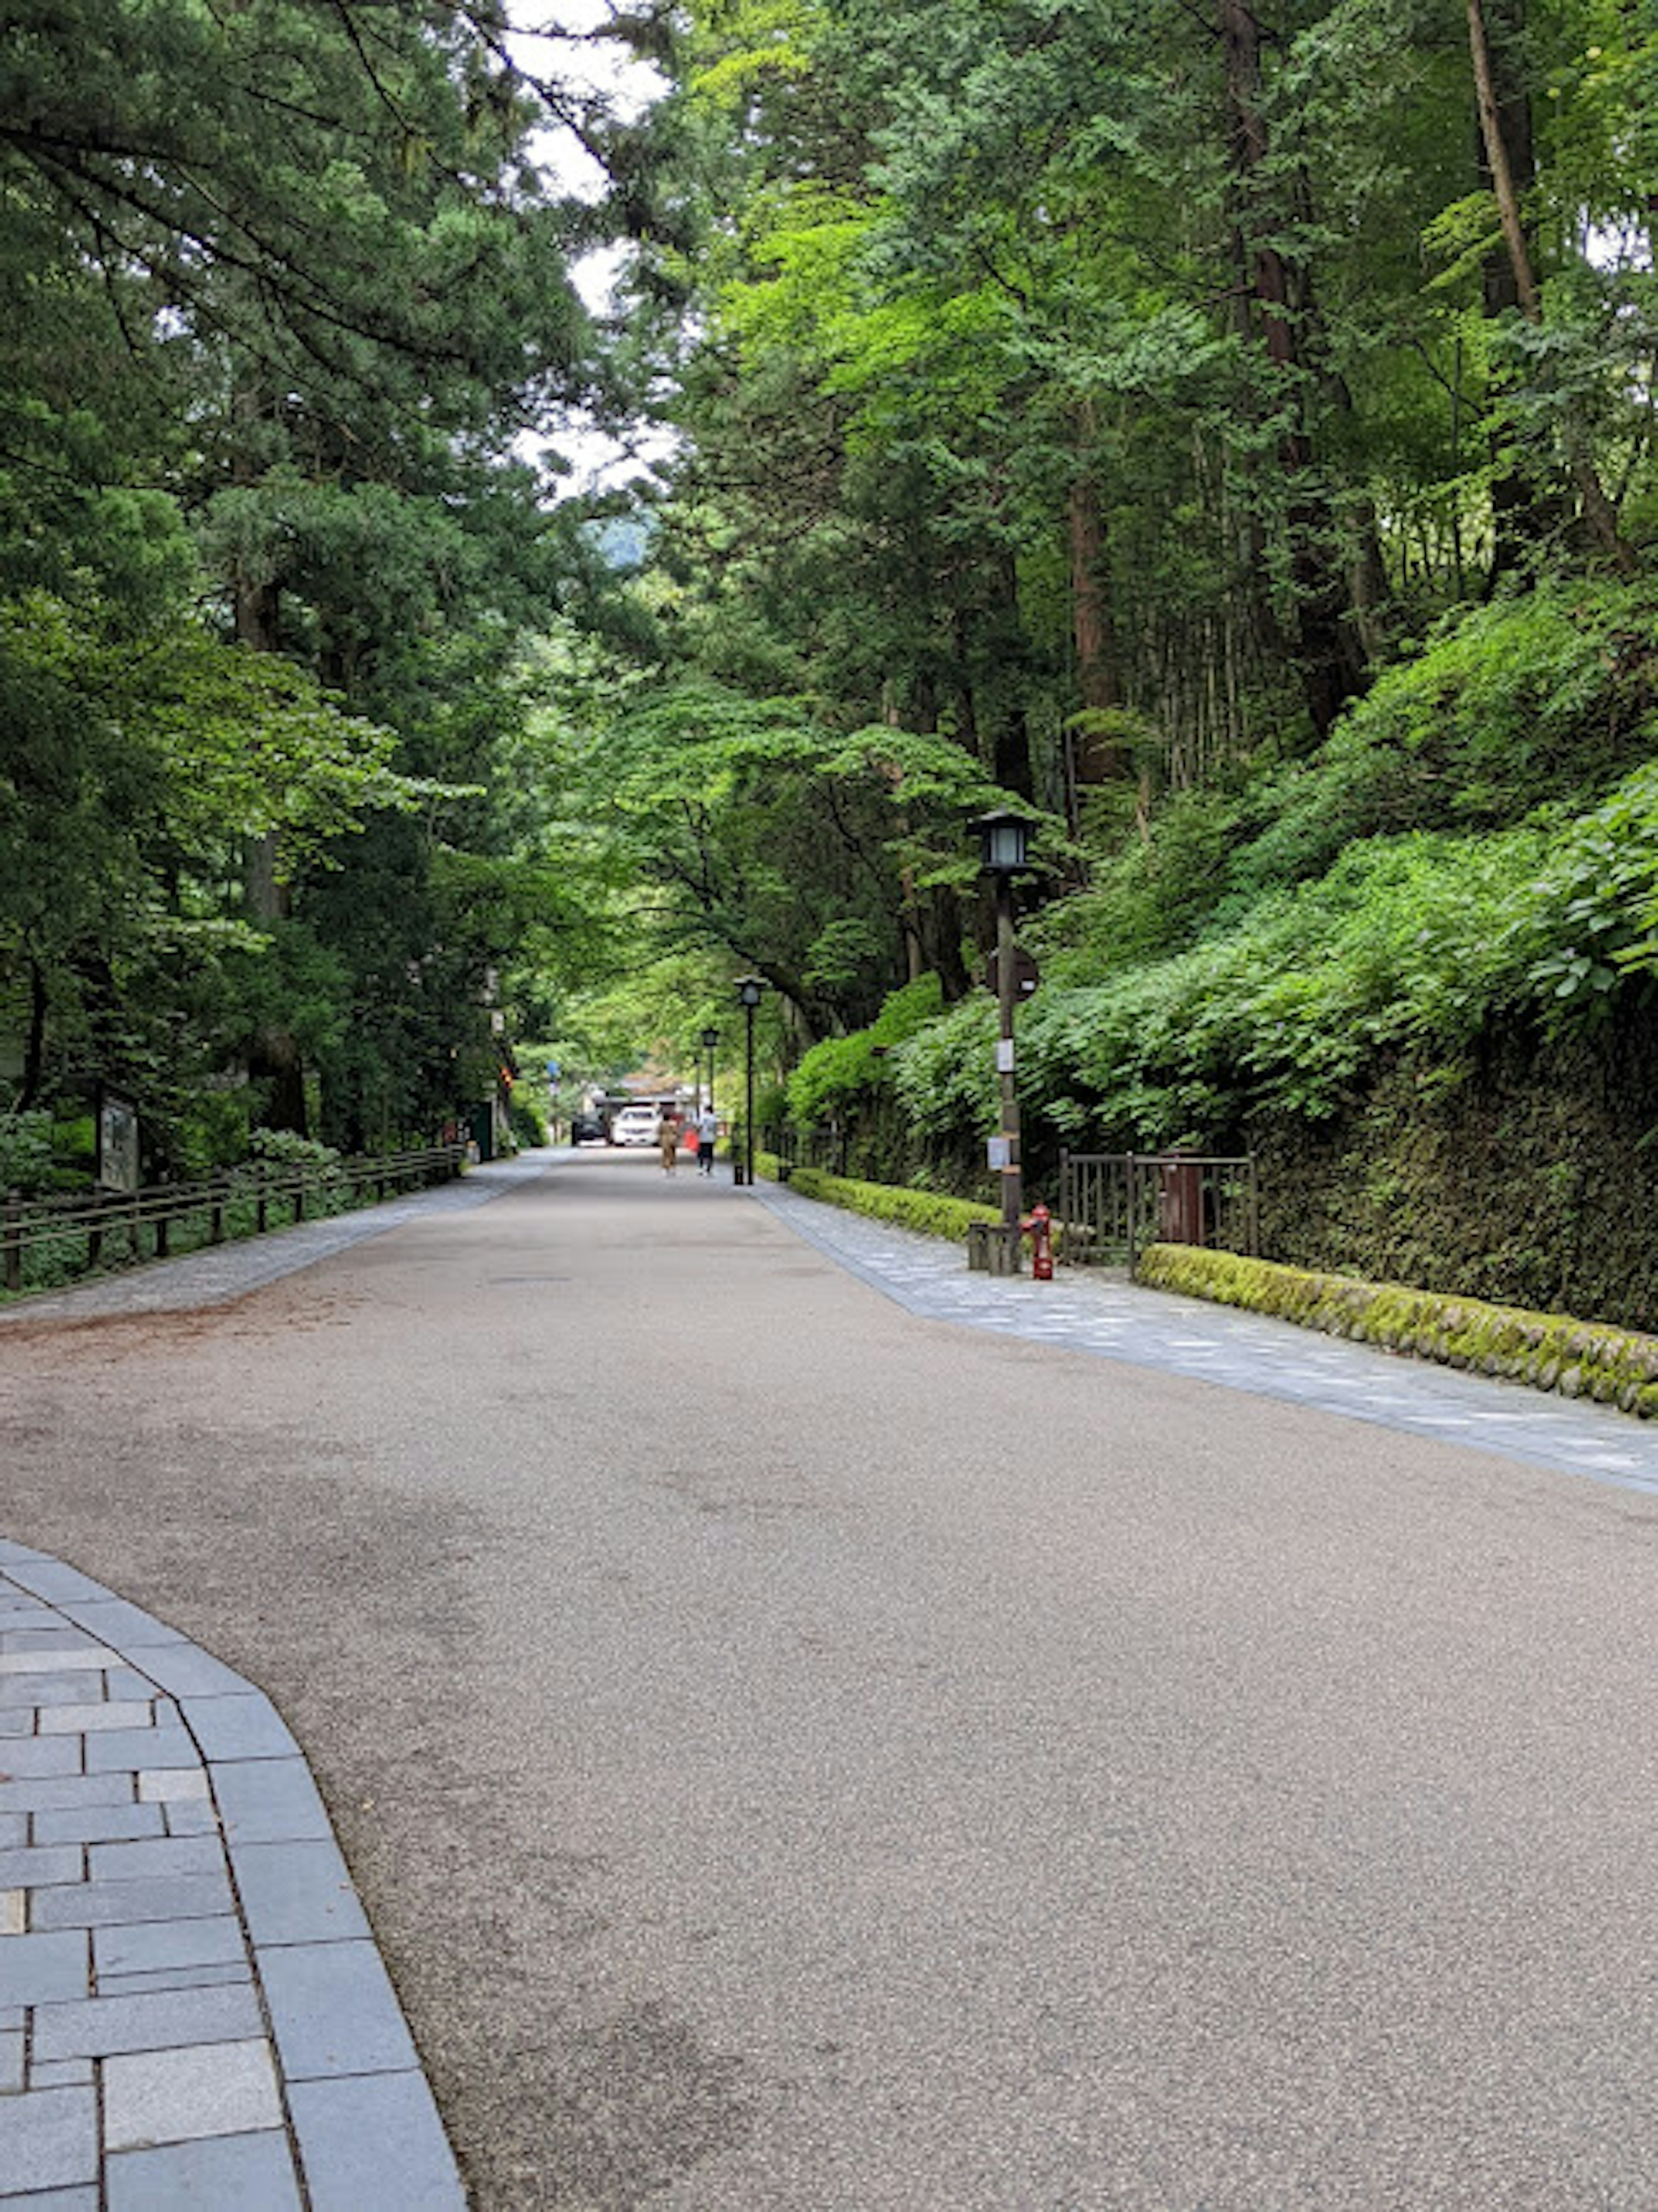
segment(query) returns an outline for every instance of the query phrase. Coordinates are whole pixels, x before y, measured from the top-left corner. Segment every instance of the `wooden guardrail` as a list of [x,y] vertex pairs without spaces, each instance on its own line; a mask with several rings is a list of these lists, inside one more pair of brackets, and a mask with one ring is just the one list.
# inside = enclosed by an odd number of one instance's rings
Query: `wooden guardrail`
[[405,1190],[449,1180],[459,1173],[466,1147],[454,1143],[395,1154],[316,1163],[254,1163],[224,1172],[205,1183],[152,1185],[132,1194],[86,1193],[45,1200],[26,1200],[14,1190],[0,1206],[0,1287],[14,1294],[24,1289],[26,1254],[50,1249],[58,1255],[58,1271],[72,1277],[98,1272],[119,1251],[124,1262],[169,1256],[174,1229],[191,1223],[205,1226],[197,1242],[211,1244],[304,1220],[313,1204],[337,1212]]

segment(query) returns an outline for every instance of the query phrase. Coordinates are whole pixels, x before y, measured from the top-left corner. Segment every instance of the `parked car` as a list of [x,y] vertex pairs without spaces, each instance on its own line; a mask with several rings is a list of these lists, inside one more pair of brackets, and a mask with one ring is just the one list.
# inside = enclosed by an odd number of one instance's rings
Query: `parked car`
[[621,1109],[611,1120],[610,1142],[615,1146],[647,1146],[656,1141],[659,1117],[655,1108],[641,1105],[631,1105]]
[[602,1115],[596,1113],[579,1113],[574,1117],[572,1126],[572,1143],[578,1146],[586,1143],[603,1143],[608,1140],[606,1123]]

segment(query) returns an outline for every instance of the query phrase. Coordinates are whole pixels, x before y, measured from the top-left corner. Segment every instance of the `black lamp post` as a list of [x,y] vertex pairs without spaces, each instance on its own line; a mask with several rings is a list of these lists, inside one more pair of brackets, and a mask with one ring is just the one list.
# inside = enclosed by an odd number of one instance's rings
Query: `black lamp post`
[[720,1034],[717,1029],[711,1026],[703,1030],[701,1034],[701,1043],[708,1060],[707,1110],[713,1113],[714,1107],[715,1054]]
[[754,1179],[755,1133],[754,1128],[754,1014],[767,987],[763,979],[752,975],[738,978],[735,988],[745,1016],[745,1075],[744,1164],[734,1163],[734,1179],[751,1186]]
[[980,817],[973,824],[981,842],[981,872],[993,879],[996,899],[997,928],[996,976],[999,1017],[997,1060],[1000,1090],[1001,1128],[993,1160],[1001,1177],[1001,1237],[1005,1271],[1015,1273],[1023,1210],[1023,1181],[1013,1028],[1016,998],[1015,952],[1011,888],[1013,877],[1026,869],[1031,827],[1026,817],[1005,809]]

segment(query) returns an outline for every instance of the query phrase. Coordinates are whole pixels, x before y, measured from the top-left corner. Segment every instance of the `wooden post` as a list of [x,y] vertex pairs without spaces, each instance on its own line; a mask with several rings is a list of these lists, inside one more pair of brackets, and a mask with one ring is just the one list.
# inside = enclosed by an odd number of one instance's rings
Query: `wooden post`
[[20,1224],[22,1208],[21,1192],[14,1188],[8,1193],[3,1209],[5,1236],[0,1241],[0,1249],[3,1250],[3,1285],[9,1292],[20,1292],[21,1288],[21,1237]]

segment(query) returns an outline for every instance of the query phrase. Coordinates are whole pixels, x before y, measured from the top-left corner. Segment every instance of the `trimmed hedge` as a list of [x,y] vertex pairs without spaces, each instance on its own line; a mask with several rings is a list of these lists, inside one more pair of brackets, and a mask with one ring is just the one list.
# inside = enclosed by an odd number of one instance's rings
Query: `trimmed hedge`
[[[1001,1217],[996,1207],[944,1194],[841,1177],[824,1170],[802,1166],[793,1169],[788,1187],[804,1196],[837,1206],[924,1234],[965,1242],[969,1224],[975,1221],[998,1222]],[[776,1181],[778,1163],[774,1155],[756,1154],[756,1172]]]
[[1144,1285],[1275,1316],[1332,1334],[1377,1344],[1391,1351],[1605,1403],[1647,1419],[1658,1413],[1658,1338],[1618,1328],[1386,1284],[1375,1284],[1192,1247],[1159,1243],[1140,1254],[1134,1279]]

